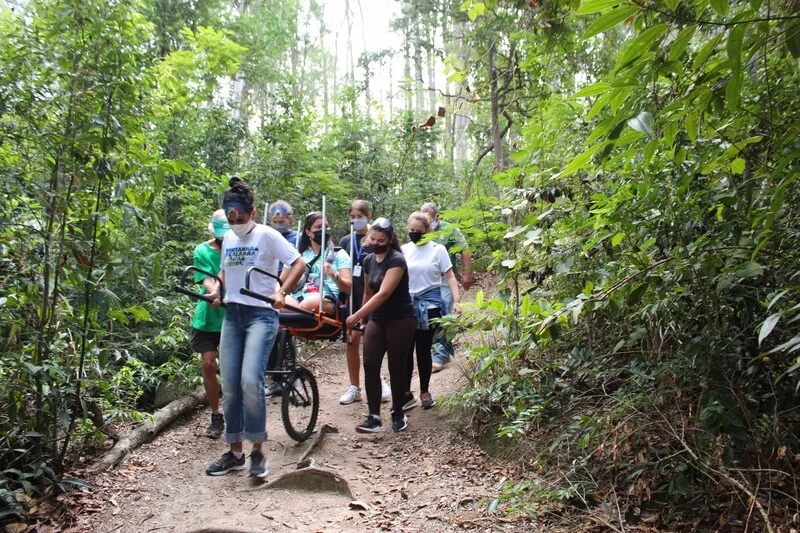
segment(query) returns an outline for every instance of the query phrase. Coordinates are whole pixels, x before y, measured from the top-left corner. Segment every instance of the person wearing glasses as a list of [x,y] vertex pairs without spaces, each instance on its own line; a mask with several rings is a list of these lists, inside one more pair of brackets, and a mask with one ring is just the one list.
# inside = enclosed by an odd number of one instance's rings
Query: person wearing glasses
[[[220,360],[223,394],[223,410],[226,423],[225,437],[230,448],[219,460],[208,466],[206,473],[210,475],[222,475],[234,470],[242,470],[246,467],[242,444],[245,439],[252,442],[249,476],[264,478],[268,473],[267,462],[261,447],[266,438],[266,404],[264,386],[264,372],[278,329],[278,310],[284,306],[286,292],[276,290],[276,281],[270,277],[254,274],[250,285],[251,291],[270,296],[275,302],[271,304],[241,294],[240,289],[244,287],[246,274],[251,267],[257,267],[275,274],[278,262],[294,267],[286,279],[288,285],[296,284],[305,268],[305,262],[294,248],[273,228],[255,222],[256,213],[253,190],[238,177],[232,177],[223,199],[223,209],[230,227],[223,239],[220,277],[226,290],[224,300],[227,307],[221,330]],[[220,292],[209,293],[213,299],[212,308],[220,305]]]
[[346,319],[347,328],[351,330],[360,322],[366,322],[364,337],[364,373],[369,414],[366,420],[356,428],[356,432],[369,433],[384,431],[380,412],[381,396],[381,384],[380,371],[384,355],[387,355],[392,395],[392,428],[395,432],[406,430],[408,423],[402,408],[406,391],[405,364],[408,351],[412,345],[416,324],[415,314],[409,293],[408,269],[391,222],[385,218],[378,218],[370,227],[368,241],[372,252],[363,259],[363,272],[364,294],[362,307]]
[[460,313],[460,296],[457,282],[449,255],[445,246],[434,241],[431,237],[432,227],[431,220],[427,214],[418,211],[411,214],[408,219],[407,225],[409,241],[401,247],[407,262],[409,278],[409,289],[416,316],[415,342],[408,352],[406,371],[407,387],[404,409],[409,409],[417,403],[411,391],[411,381],[415,349],[420,383],[420,401],[422,409],[429,409],[435,406],[435,401],[429,391],[429,387],[432,370],[432,344],[437,335],[438,327],[432,321],[445,315],[441,287],[443,283],[447,284],[454,300],[453,313]]

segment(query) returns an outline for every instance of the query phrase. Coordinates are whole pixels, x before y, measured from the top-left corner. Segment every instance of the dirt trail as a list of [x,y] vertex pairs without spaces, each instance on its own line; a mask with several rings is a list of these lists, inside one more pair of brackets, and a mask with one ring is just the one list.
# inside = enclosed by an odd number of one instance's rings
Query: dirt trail
[[[178,421],[154,441],[127,457],[117,469],[93,477],[89,506],[84,506],[75,530],[105,532],[224,530],[251,531],[460,531],[466,529],[530,530],[532,525],[508,524],[485,514],[486,502],[495,496],[497,487],[506,469],[493,463],[475,444],[456,435],[448,426],[446,412],[437,408],[427,411],[417,408],[409,412],[409,427],[405,432],[362,435],[353,430],[367,415],[366,401],[342,407],[337,400],[347,386],[344,345],[340,342],[331,344],[309,362],[319,384],[321,401],[318,428],[327,423],[338,428],[340,432],[329,434],[311,456],[318,467],[332,470],[348,481],[355,499],[366,504],[366,509],[353,509],[350,498],[333,493],[269,489],[253,490],[256,485],[240,471],[219,477],[206,476],[204,470],[227,448],[222,439],[213,441],[202,435],[209,416],[208,408],[200,409]],[[281,424],[279,400],[273,398],[268,405],[268,438],[266,453],[271,468],[267,482],[293,469],[309,443],[297,445],[286,434]],[[452,391],[463,381],[460,365],[465,358],[461,352],[455,362],[433,376],[431,390],[436,398]],[[384,419],[388,420],[389,404],[382,404]]]

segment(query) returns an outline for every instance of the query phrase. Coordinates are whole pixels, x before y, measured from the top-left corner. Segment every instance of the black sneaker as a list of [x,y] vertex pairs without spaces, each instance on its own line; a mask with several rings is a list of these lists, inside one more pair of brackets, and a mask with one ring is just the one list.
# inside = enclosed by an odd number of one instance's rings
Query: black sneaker
[[211,420],[208,426],[205,431],[205,435],[209,437],[214,439],[219,438],[222,434],[224,430],[224,417],[222,413],[216,412],[212,412],[211,416]]
[[248,475],[251,477],[265,478],[269,472],[267,461],[260,449],[254,449],[250,455],[250,469]]
[[395,414],[393,411],[392,416],[392,430],[395,432],[399,432],[405,430],[408,426],[408,418],[404,413]]
[[365,421],[360,425],[356,427],[356,432],[363,433],[371,433],[382,432],[384,429],[380,417],[372,415],[369,415]]
[[406,400],[402,407],[402,409],[404,412],[414,408],[417,406],[417,400],[412,393],[406,393]]
[[223,475],[235,470],[243,470],[245,467],[245,457],[243,453],[240,458],[236,458],[233,452],[229,451],[224,453],[221,458],[207,468],[206,473],[209,475]]
[[265,396],[268,398],[272,396],[280,396],[282,393],[282,386],[278,383],[274,381],[270,381],[265,384]]

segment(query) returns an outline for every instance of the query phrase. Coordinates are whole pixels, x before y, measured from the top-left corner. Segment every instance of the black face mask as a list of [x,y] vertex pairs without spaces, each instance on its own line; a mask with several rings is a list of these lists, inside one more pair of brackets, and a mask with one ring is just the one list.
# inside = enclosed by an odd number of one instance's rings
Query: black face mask
[[[314,232],[313,233],[313,241],[321,246],[322,242],[322,230],[318,230]],[[331,236],[329,232],[326,232],[326,241],[329,241]]]
[[408,234],[409,240],[414,243],[418,243],[421,239],[423,235],[423,232],[417,231],[409,231]]
[[372,252],[376,254],[380,254],[384,253],[388,251],[390,246],[387,244],[382,245],[372,244],[371,247]]

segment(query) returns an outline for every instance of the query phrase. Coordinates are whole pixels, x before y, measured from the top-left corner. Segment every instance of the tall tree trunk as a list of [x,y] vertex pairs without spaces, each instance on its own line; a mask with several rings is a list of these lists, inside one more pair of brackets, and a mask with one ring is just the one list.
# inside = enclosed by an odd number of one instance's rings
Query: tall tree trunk
[[428,87],[430,113],[435,115],[437,104],[436,86],[435,73],[435,28],[427,27],[426,38],[428,42],[427,55]]
[[415,85],[416,119],[420,120],[424,114],[425,102],[425,97],[423,81],[422,51],[421,40],[418,24],[420,20],[417,20],[414,31],[414,56],[415,78]]
[[500,169],[504,168],[502,139],[499,122],[500,115],[496,61],[496,46],[497,40],[493,39],[489,48],[489,66],[491,91],[492,141],[496,168]]
[[411,36],[409,31],[406,30],[404,41],[404,82],[403,82],[405,93],[405,111],[410,112],[412,108],[412,90],[411,69],[410,65],[411,61],[410,54],[410,48],[411,44],[410,41]]
[[[354,80],[355,67],[353,54],[352,39],[352,29],[353,23],[352,14],[350,6],[350,0],[345,0],[345,14],[347,26],[347,40],[346,57],[348,70],[347,83],[348,88],[354,89],[355,85]],[[351,114],[355,116],[356,104],[355,99],[352,94],[350,98],[351,108]]]
[[[339,45],[338,36],[338,30],[335,34],[334,59],[333,66],[333,79],[332,96],[335,102],[337,95],[337,89],[338,67],[338,56],[339,58],[338,49],[338,43]],[[336,115],[335,104],[334,105],[334,115]]]
[[388,93],[389,115],[389,121],[391,122],[393,119],[393,96],[394,92],[393,69],[393,63],[394,55],[389,56],[389,84]]

